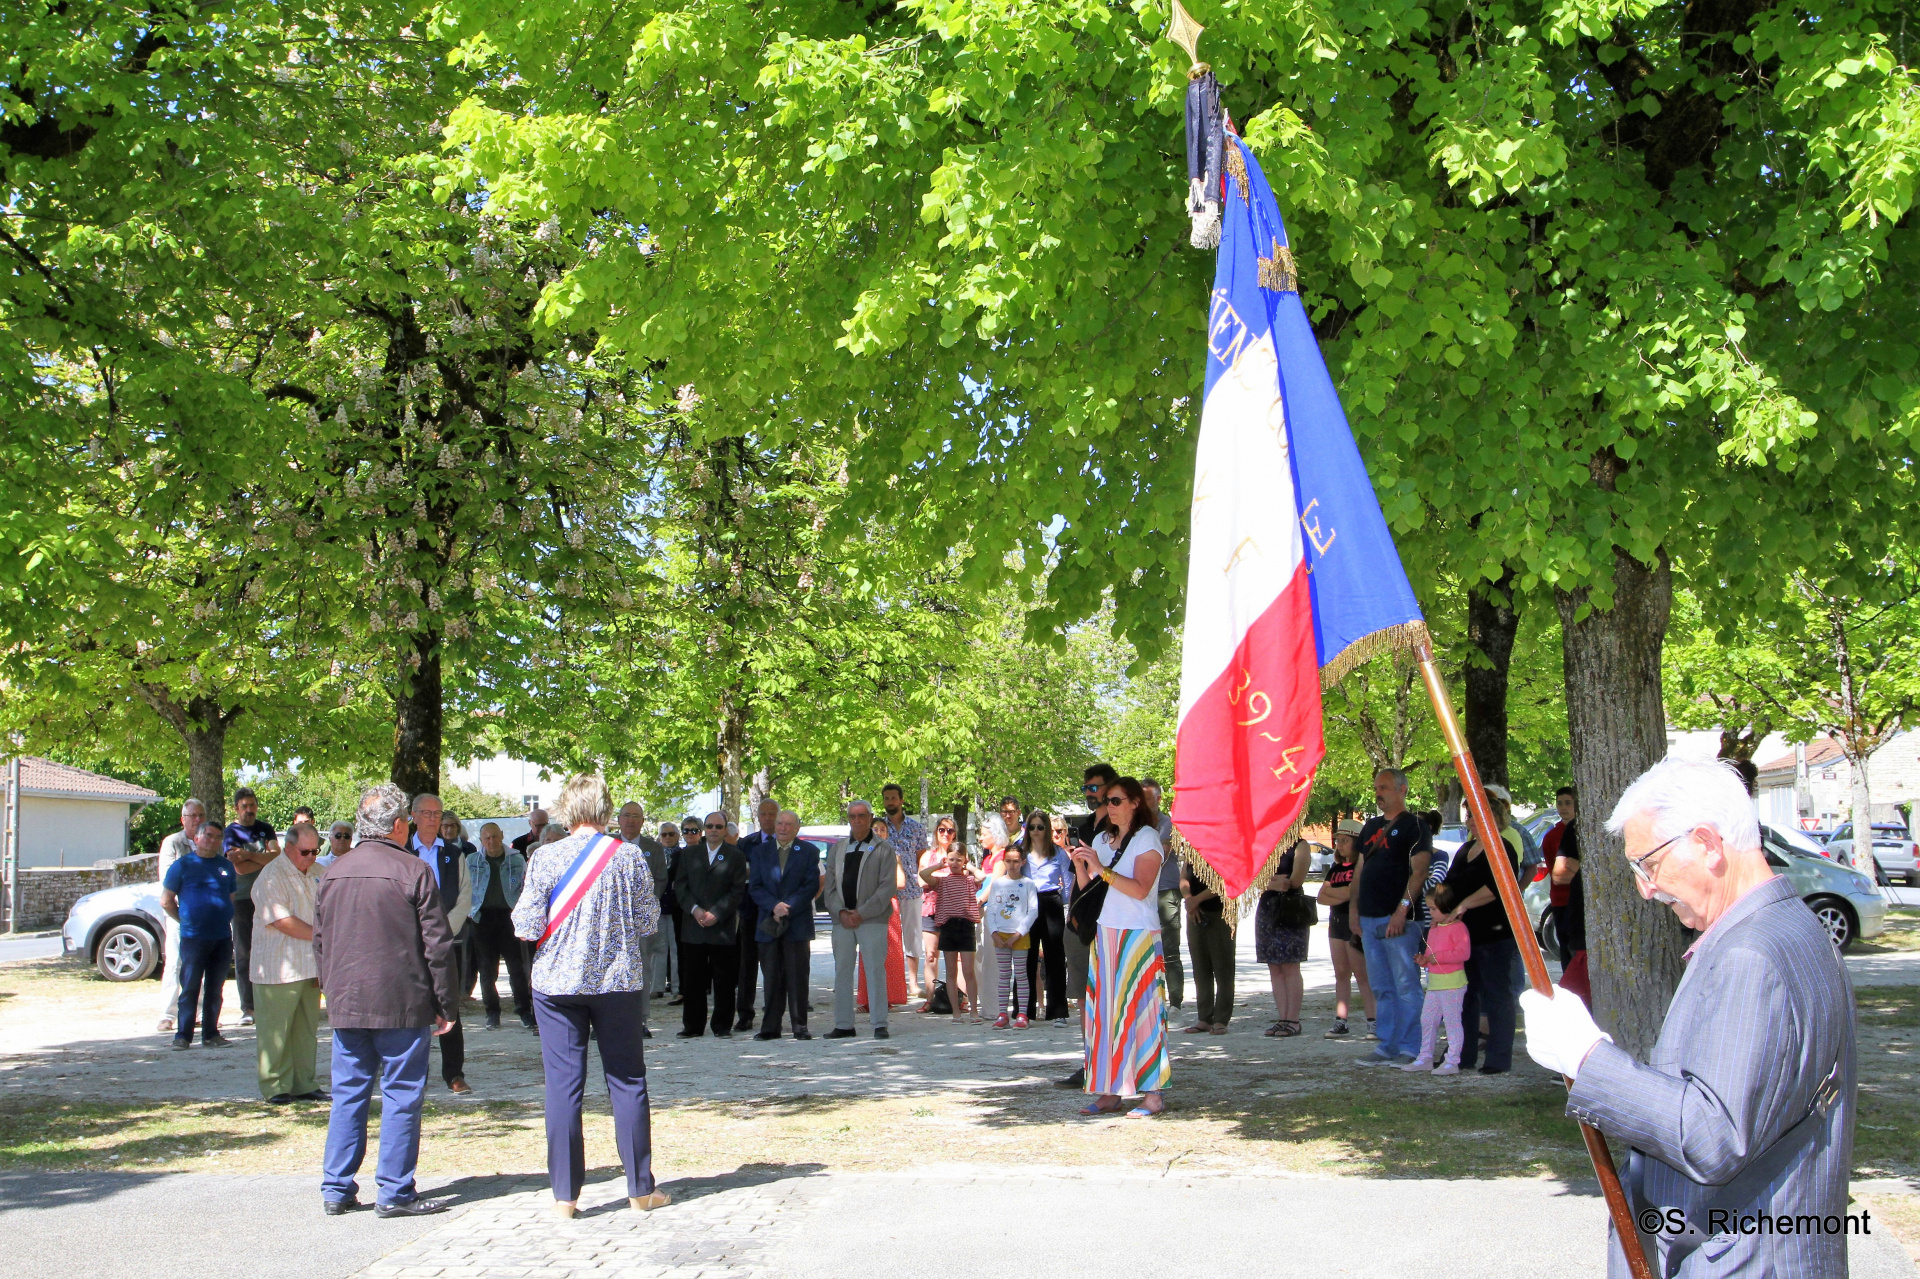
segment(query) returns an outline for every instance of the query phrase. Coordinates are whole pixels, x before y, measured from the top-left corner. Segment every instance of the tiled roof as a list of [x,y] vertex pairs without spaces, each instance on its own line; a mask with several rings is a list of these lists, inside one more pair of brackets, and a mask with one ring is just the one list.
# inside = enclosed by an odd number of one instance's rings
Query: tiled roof
[[[1832,761],[1843,759],[1844,755],[1838,743],[1830,738],[1820,738],[1806,743],[1807,762],[1809,769],[1818,768]],[[1762,775],[1784,772],[1791,778],[1796,768],[1796,760],[1792,752],[1773,760],[1757,764],[1758,772]]]
[[20,757],[20,786],[23,795],[65,796],[139,803],[151,802],[160,798],[156,791],[72,766],[37,757]]

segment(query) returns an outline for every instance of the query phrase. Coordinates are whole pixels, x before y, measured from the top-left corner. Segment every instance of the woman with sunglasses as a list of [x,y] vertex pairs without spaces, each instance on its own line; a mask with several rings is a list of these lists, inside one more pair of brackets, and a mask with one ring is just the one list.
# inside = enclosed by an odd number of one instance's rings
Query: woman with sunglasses
[[[1073,870],[1062,844],[1055,841],[1055,818],[1045,811],[1035,810],[1028,818],[1025,829],[1026,877],[1033,885],[1039,898],[1039,915],[1030,933],[1031,944],[1027,953],[1028,987],[1027,1017],[1034,1021],[1040,1002],[1040,977],[1044,974],[1046,1020],[1064,1024],[1067,1018],[1065,932],[1065,901]],[[1059,828],[1062,842],[1066,833],[1063,819]]]
[[[1519,965],[1518,945],[1495,887],[1492,869],[1477,836],[1455,853],[1442,882],[1449,886],[1457,906],[1432,918],[1434,928],[1459,920],[1466,925],[1472,950],[1465,966],[1468,984],[1462,1012],[1466,1040],[1460,1062],[1461,1070],[1471,1069],[1482,1057],[1480,1021],[1483,1016],[1488,1024],[1480,1075],[1506,1074],[1510,1069],[1518,1011],[1513,977]],[[1522,842],[1511,821],[1511,798],[1505,788],[1491,784],[1484,787],[1509,861],[1517,877],[1522,855]]]
[[[919,1010],[924,1013],[931,1012],[940,961],[939,926],[935,919],[935,896],[924,890],[920,900],[923,957],[921,979],[926,998]],[[923,872],[939,870],[947,865],[949,849],[957,842],[957,825],[950,816],[942,816],[936,823],[930,845],[921,856],[918,869]],[[958,990],[949,990],[950,1004],[959,998]]]
[[1127,1112],[1131,1118],[1149,1118],[1164,1111],[1162,1092],[1172,1078],[1165,1038],[1164,979],[1156,883],[1165,854],[1156,826],[1157,820],[1137,779],[1123,776],[1105,787],[1092,847],[1076,845],[1070,854],[1082,888],[1100,879],[1108,887],[1099,915],[1086,1000],[1086,1091],[1095,1095],[1082,1114],[1114,1113],[1122,1109],[1122,1096],[1140,1096],[1140,1104]]

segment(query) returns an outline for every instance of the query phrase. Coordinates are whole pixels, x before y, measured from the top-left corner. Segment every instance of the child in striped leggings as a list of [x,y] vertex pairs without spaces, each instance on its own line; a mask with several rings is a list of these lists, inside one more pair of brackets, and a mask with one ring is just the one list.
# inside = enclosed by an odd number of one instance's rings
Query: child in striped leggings
[[1009,1009],[1011,996],[1011,1025],[1026,1029],[1028,1022],[1025,1012],[1028,996],[1027,956],[1030,931],[1038,916],[1038,894],[1025,875],[1023,851],[1011,845],[1002,854],[992,877],[983,888],[983,924],[993,948],[998,977],[998,988],[996,1029],[1009,1027]]

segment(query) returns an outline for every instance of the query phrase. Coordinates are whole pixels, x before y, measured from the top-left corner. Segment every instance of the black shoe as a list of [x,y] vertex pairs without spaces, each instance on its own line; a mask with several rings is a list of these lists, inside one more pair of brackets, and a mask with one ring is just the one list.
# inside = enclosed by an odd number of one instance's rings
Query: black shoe
[[796,1040],[811,1040],[815,1037],[805,1027],[794,1030],[793,1037]]
[[1498,1068],[1488,1065],[1484,1065],[1478,1068],[1478,1073],[1484,1076],[1498,1075],[1502,1074],[1509,1073],[1509,1068]]
[[827,1032],[823,1037],[827,1039],[837,1039],[852,1038],[857,1036],[857,1030],[849,1028],[837,1028]]
[[174,1051],[189,1050],[193,1045],[191,1039],[184,1039],[176,1038],[171,1041],[170,1048]]
[[890,1031],[888,1027],[884,1026],[873,1028],[872,1037],[876,1039],[886,1039],[890,1038]]
[[376,1215],[382,1218],[401,1216],[416,1216],[437,1214],[446,1211],[450,1206],[450,1201],[445,1199],[432,1199],[418,1197],[407,1201],[390,1204],[376,1204]]
[[755,1024],[754,1020],[751,1015],[741,1016],[737,1022],[733,1029],[737,1032],[744,1032],[751,1031]]
[[279,1105],[284,1105],[291,1104],[295,1099],[294,1095],[282,1093],[272,1096],[266,1099],[268,1104]]
[[361,1206],[354,1195],[342,1200],[323,1200],[323,1210],[325,1215],[332,1216],[342,1215]]
[[651,1039],[653,1036],[649,1027],[643,1026],[639,1029],[642,1039]]
[[670,1007],[684,1004],[684,996],[677,996],[666,1001]]
[[783,1037],[778,1029],[770,1029],[758,1032],[752,1037],[758,1041],[769,1041],[778,1040]]
[[725,1029],[721,1029],[713,1031],[713,1037],[720,1039],[730,1039],[732,1036],[732,1032]]
[[1084,1089],[1086,1082],[1086,1075],[1084,1066],[1069,1076],[1055,1081],[1057,1087]]
[[485,1017],[485,1025],[487,1029],[499,1029],[501,1026],[501,1015],[497,1012],[488,1012]]
[[329,1092],[320,1089],[316,1089],[305,1093],[296,1095],[293,1100],[315,1102],[331,1102],[331,1096]]
[[203,1036],[202,1046],[208,1048],[223,1048],[231,1046],[231,1040],[217,1034]]
[[677,1038],[688,1039],[703,1037],[704,1032],[699,1030],[693,1030],[683,1029],[675,1034]]
[[519,1018],[523,1026],[530,1030],[537,1030],[537,1021],[531,1013],[521,1013]]

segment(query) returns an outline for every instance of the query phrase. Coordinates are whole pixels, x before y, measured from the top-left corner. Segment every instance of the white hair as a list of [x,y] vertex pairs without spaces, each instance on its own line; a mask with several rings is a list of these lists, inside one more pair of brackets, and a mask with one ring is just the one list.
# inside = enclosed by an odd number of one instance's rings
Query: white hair
[[356,811],[355,835],[361,839],[390,837],[394,828],[407,814],[408,800],[406,792],[390,781],[370,788],[362,794]]
[[409,809],[409,815],[417,815],[424,804],[431,801],[438,806],[441,802],[440,798],[437,794],[430,792],[423,792],[413,797]]
[[1753,802],[1739,773],[1726,762],[1668,758],[1648,769],[1625,790],[1606,823],[1607,831],[1620,835],[1629,819],[1644,814],[1652,818],[1655,841],[1673,839],[1703,825],[1714,827],[1729,850],[1754,850],[1760,846],[1760,833]]
[[997,814],[984,814],[979,829],[979,841],[982,847],[1006,848],[1009,843],[1008,831],[1003,819]]

